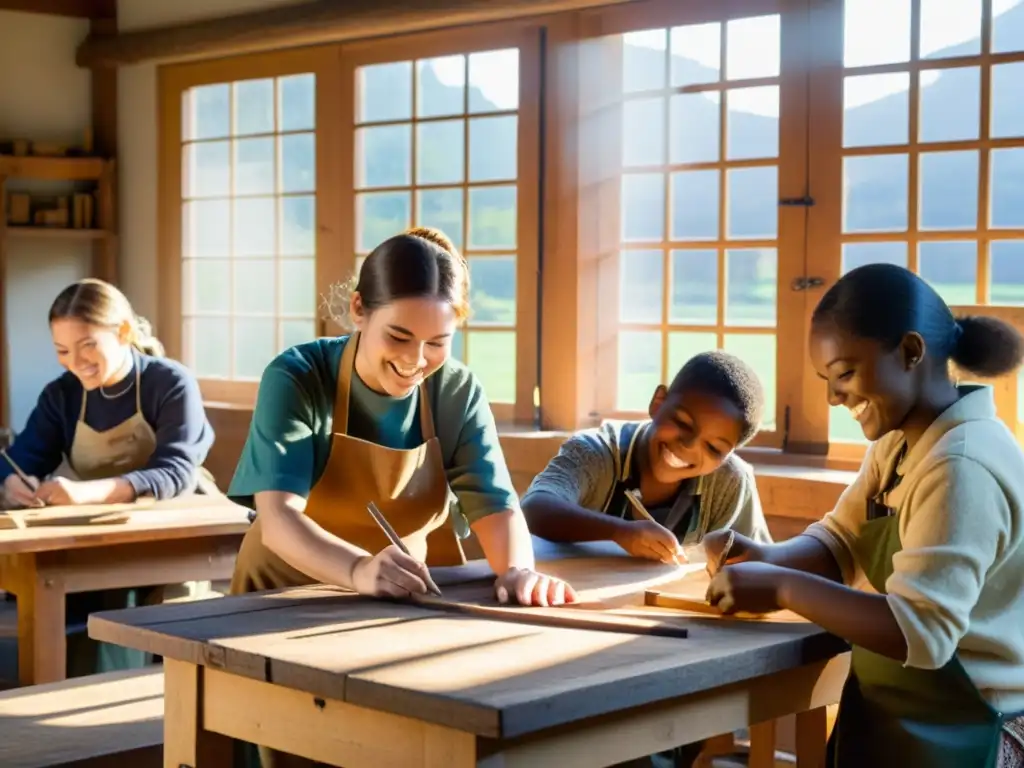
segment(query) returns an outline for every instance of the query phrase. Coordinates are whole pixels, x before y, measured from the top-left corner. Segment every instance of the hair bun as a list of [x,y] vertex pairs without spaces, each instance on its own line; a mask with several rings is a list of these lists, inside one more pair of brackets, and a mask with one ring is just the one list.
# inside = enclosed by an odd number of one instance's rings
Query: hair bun
[[420,238],[435,244],[453,256],[460,256],[454,244],[446,234],[440,230],[435,228],[422,226],[417,226],[406,230],[404,234]]

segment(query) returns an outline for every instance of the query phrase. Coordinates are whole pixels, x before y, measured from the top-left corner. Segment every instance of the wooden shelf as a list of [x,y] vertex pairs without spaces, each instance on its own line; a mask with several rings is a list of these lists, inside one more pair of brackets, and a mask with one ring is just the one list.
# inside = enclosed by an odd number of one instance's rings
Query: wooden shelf
[[4,231],[8,237],[30,239],[57,239],[80,240],[99,240],[108,236],[107,232],[101,229],[78,229],[58,227],[28,226],[15,226],[9,225]]
[[0,156],[0,177],[62,181],[98,181],[103,177],[108,162],[102,158],[86,157]]

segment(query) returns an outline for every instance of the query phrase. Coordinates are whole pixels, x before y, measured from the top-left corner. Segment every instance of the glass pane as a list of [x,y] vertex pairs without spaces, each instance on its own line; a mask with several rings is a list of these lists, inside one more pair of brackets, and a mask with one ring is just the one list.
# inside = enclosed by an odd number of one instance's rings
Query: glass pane
[[1024,61],[1005,64],[992,66],[992,105],[990,133],[993,138],[1019,137],[1024,136],[1024,105],[1020,93],[1021,85],[1024,81]]
[[279,108],[278,124],[281,131],[311,130],[315,128],[315,88],[316,80],[314,74],[301,74],[278,78]]
[[844,5],[844,66],[853,67],[902,62],[909,61],[911,44],[911,0],[848,0]]
[[226,378],[230,376],[231,350],[230,324],[228,318],[200,318],[188,318],[184,322],[184,332],[188,350],[187,359],[196,376],[202,378]]
[[235,125],[233,134],[237,136],[244,135],[270,133],[274,132],[274,83],[272,79],[263,79],[235,82]]
[[922,58],[944,58],[956,56],[977,56],[980,52],[981,25],[982,17],[982,0],[921,0],[920,19],[920,49]]
[[991,154],[991,227],[996,228],[1024,228],[1024,148],[1012,148],[1010,149],[992,149]]
[[721,46],[721,26],[718,22],[672,28],[670,33],[672,86],[676,87],[717,82],[720,78]]
[[764,391],[765,401],[761,429],[767,431],[773,431],[776,427],[777,378],[776,357],[776,336],[764,334],[725,334],[723,346],[724,350],[744,360],[753,368],[761,382]]
[[460,330],[455,332],[452,337],[451,350],[452,357],[464,363],[465,363],[465,339],[463,331]]
[[226,196],[230,194],[230,154],[228,141],[218,141],[184,145],[183,151],[183,196],[187,198]]
[[280,138],[281,165],[281,193],[312,192],[316,190],[315,138],[314,134],[307,133],[284,136]]
[[779,86],[762,87],[727,90],[727,158],[733,160],[777,157],[779,152]]
[[938,70],[925,70],[920,73],[920,112],[919,141],[926,142],[951,141],[977,139],[979,135],[980,121],[980,90],[981,80],[979,66]]
[[468,245],[469,249],[515,249],[517,240],[517,190],[515,186],[471,188],[469,192],[469,224]]
[[465,75],[466,61],[464,55],[455,55],[417,61],[417,117],[430,117],[461,114],[465,112]]
[[704,352],[712,351],[718,348],[718,339],[716,333],[697,332],[674,332],[669,334],[668,344],[669,348],[667,379],[666,384],[670,383],[680,369],[693,357]]
[[357,73],[357,122],[367,122],[410,119],[411,115],[412,99],[412,62],[405,61],[360,67]]
[[661,322],[662,314],[664,279],[663,263],[665,258],[661,250],[626,250],[620,252],[619,261],[620,266],[619,289],[619,320],[624,323],[645,323],[656,324]]
[[227,137],[230,133],[230,85],[225,83],[192,88],[183,94],[183,137],[187,140]]
[[281,198],[281,254],[287,256],[316,255],[315,197],[287,197]]
[[777,255],[775,249],[730,249],[726,255],[726,294],[725,323],[732,325],[757,326],[774,326],[776,322],[777,288]]
[[492,324],[514,326],[516,322],[516,258],[513,256],[472,257],[468,259],[470,274],[472,316],[470,321],[474,326]]
[[719,186],[720,172],[716,169],[710,170],[684,171],[671,174],[672,240],[714,240],[719,238]]
[[275,297],[277,278],[274,259],[253,259],[245,260],[235,259],[233,263],[233,275],[234,315],[274,315],[276,307]]
[[780,72],[780,15],[772,15],[729,20],[727,24],[727,47],[726,76],[728,80],[776,77]]
[[504,49],[474,53],[469,55],[469,113],[515,110],[519,105],[519,49]]
[[632,32],[622,35],[623,44],[622,53],[623,70],[622,77],[623,91],[627,93],[640,91],[661,89],[665,87],[667,44],[667,29],[655,29]]
[[842,261],[841,270],[843,274],[858,267],[873,263],[888,263],[907,268],[908,264],[907,255],[907,242],[873,242],[871,243],[849,243],[843,245]]
[[242,139],[234,142],[235,158],[235,195],[271,194],[275,192],[275,171],[274,138],[268,138]]
[[646,411],[656,388],[662,381],[662,337],[659,331],[623,331],[618,334],[618,351],[616,409],[622,411]]
[[273,319],[239,318],[234,323],[234,378],[239,379],[259,379],[267,365],[272,361],[276,353],[275,323]]
[[948,305],[976,304],[977,299],[976,291],[978,254],[977,243],[972,241],[929,242],[920,242],[918,274],[932,285]]
[[1008,240],[1006,241],[995,241],[990,244],[990,304],[1024,305],[1024,240]]
[[910,75],[906,72],[844,77],[843,147],[877,146],[907,143],[909,134],[909,97]]
[[661,97],[642,99],[627,100],[623,105],[622,160],[624,166],[662,165],[665,161],[665,99]]
[[993,7],[992,53],[999,53],[1024,51],[1024,25],[1020,24],[1021,14],[1021,0],[994,0]]
[[829,408],[829,442],[862,443],[867,442],[860,425],[850,414],[849,409],[844,406],[835,406]]
[[663,239],[665,223],[665,178],[662,173],[652,174],[624,174],[621,181],[621,197],[622,241],[659,241]]
[[465,345],[468,364],[481,382],[488,400],[493,403],[514,403],[516,392],[516,333],[511,331],[475,332],[471,330],[466,332]]
[[317,337],[314,320],[283,320],[279,324],[280,343],[278,353],[294,346],[311,341]]
[[892,154],[890,155],[844,157],[844,195],[843,232],[906,231],[908,219],[908,159],[906,154]]
[[230,209],[228,200],[200,200],[183,204],[183,225],[182,248],[184,257],[224,257],[230,255],[231,244],[230,233]]
[[276,200],[272,198],[251,198],[249,199],[234,199],[233,204],[233,255],[237,257],[254,256],[273,256],[277,253],[276,230]]
[[227,313],[231,311],[231,287],[230,260],[187,259],[182,263],[185,282],[183,294],[184,314]]
[[461,183],[464,179],[464,158],[465,122],[461,119],[421,123],[417,125],[416,146],[417,184]]
[[720,110],[720,95],[717,91],[708,93],[678,94],[672,96],[670,102],[670,163],[713,162],[719,160]]
[[408,186],[411,182],[411,124],[359,128],[356,133],[357,186],[363,188]]
[[518,118],[514,116],[507,116],[470,119],[469,124],[470,147],[469,158],[469,181],[474,182],[512,180],[516,178],[518,161],[517,142]]
[[718,255],[716,250],[673,250],[672,255],[671,268],[672,272],[671,283],[672,290],[669,311],[669,322],[681,324],[714,325],[717,321],[718,273]]
[[383,241],[406,230],[410,226],[411,212],[410,194],[406,192],[387,192],[383,193],[365,193],[356,195],[357,247],[358,252],[367,253]]
[[971,150],[958,152],[930,152],[920,154],[920,229],[974,229],[977,225],[978,179],[978,151]]
[[728,238],[742,238],[773,239],[777,236],[778,200],[778,175],[776,166],[733,169],[727,170],[727,192],[728,196],[727,233]]
[[279,262],[281,276],[278,282],[280,313],[284,315],[300,315],[311,316],[316,314],[316,278],[315,259],[284,259]]
[[460,187],[455,189],[422,190],[417,193],[417,207],[416,224],[435,228],[443,231],[461,252],[463,248],[463,191]]

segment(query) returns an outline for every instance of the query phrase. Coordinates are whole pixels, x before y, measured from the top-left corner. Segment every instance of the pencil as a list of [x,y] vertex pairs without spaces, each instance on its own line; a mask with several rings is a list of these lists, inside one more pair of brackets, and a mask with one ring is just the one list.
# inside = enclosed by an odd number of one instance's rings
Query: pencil
[[[383,515],[372,501],[367,506],[368,511],[390,541],[394,545],[407,555],[412,556],[408,548],[397,534]],[[443,597],[442,592],[430,576],[428,571],[425,579],[428,590],[438,597]]]

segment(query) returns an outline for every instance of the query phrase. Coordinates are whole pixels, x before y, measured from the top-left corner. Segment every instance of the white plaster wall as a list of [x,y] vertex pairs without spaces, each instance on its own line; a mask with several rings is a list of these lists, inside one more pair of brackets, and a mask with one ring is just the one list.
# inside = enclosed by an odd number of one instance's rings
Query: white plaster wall
[[[91,121],[90,73],[75,66],[75,49],[88,33],[87,21],[30,13],[0,11],[0,137],[63,142],[79,142]],[[12,427],[21,429],[43,386],[59,373],[45,316],[53,297],[68,283],[88,274],[92,248],[85,242],[9,238],[7,245],[7,272],[0,276],[0,289],[5,290],[10,372],[8,390]],[[42,185],[10,182],[12,188],[32,188],[48,192]]]

